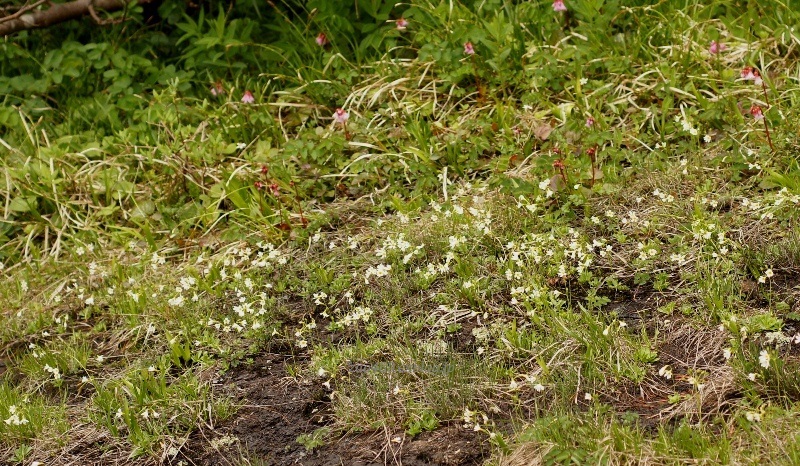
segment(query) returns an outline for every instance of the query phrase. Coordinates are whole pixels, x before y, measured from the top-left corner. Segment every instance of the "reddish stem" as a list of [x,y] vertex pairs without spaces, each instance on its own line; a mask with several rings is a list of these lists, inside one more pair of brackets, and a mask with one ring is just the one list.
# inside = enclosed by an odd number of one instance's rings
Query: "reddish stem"
[[762,117],[764,123],[766,136],[770,147],[774,154],[775,150],[773,143],[772,144],[770,133],[767,122],[766,117]]
[[765,99],[766,104],[768,109],[772,106],[771,105],[768,98],[766,85],[764,80],[762,76],[762,80],[761,85],[762,83],[762,88]]

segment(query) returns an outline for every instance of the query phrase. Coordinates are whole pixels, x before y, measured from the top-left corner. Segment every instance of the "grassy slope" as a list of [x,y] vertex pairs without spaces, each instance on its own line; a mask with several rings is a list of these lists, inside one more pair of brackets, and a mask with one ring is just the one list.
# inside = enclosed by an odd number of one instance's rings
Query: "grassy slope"
[[[272,198],[249,187],[278,153],[312,165],[326,163],[288,143],[274,151],[257,137],[219,164],[164,153],[165,173],[152,168],[158,149],[148,155],[132,141],[93,159],[22,131],[8,138],[19,158],[40,151],[60,161],[77,186],[62,208],[74,214],[62,240],[15,236],[0,291],[4,324],[0,330],[0,439],[9,458],[54,461],[62,447],[94,435],[119,456],[165,458],[178,451],[191,431],[237,415],[232,402],[210,388],[218,374],[265,350],[301,355],[290,374],[330,391],[332,415],[321,441],[332,442],[345,432],[381,430],[410,435],[448,425],[485,432],[496,464],[577,463],[581,464],[788,463],[800,461],[797,323],[800,319],[800,250],[796,115],[796,38],[785,15],[764,26],[761,40],[739,28],[749,17],[691,20],[706,15],[695,6],[669,12],[637,10],[642,25],[619,40],[640,51],[630,59],[606,35],[608,56],[592,58],[581,37],[567,34],[547,47],[528,43],[524,91],[497,82],[524,83],[503,66],[469,58],[456,72],[467,76],[457,86],[430,72],[431,60],[383,62],[365,70],[348,97],[350,142],[313,102],[303,104],[292,137],[336,155],[333,180],[359,179],[341,187],[350,194],[328,204],[313,201],[315,191],[338,184],[299,186],[302,192]],[[199,157],[230,148],[224,120],[237,128],[243,115],[266,114],[267,105],[210,108],[169,90],[164,98],[199,111],[159,133],[165,145],[181,143]],[[168,199],[185,176],[212,197],[214,180],[230,178],[228,212],[190,213],[187,230],[165,222],[140,202],[145,192]],[[146,174],[130,178],[137,201],[117,207],[147,227],[141,231],[103,227],[103,200],[87,192],[107,178],[99,159],[119,167],[123,181],[133,165]],[[769,108],[761,88],[737,79],[741,67],[750,62],[766,68]],[[770,151],[761,124],[742,114],[754,102],[765,108],[776,150]],[[593,72],[592,65],[602,59],[615,63],[617,74]],[[274,100],[303,102],[302,90],[289,90]],[[713,37],[728,47],[717,57],[705,50]],[[478,21],[489,45],[495,25]],[[600,150],[594,175],[587,148]],[[422,41],[436,39],[433,28],[419,32]],[[294,223],[291,233],[265,224]],[[47,179],[19,178],[48,189]],[[558,158],[566,165],[563,174],[552,164]],[[287,165],[269,165],[271,176]],[[295,197],[307,206],[301,215]]]

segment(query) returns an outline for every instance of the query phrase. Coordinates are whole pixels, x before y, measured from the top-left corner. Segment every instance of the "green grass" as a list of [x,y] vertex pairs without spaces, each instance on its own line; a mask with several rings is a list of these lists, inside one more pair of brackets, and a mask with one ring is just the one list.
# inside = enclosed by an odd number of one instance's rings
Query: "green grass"
[[[332,393],[328,424],[297,439],[311,451],[348,433],[383,431],[414,436],[450,425],[484,434],[492,449],[487,464],[725,464],[798,462],[800,275],[797,56],[796,5],[733,2],[631,2],[567,0],[568,13],[555,13],[548,2],[415,2],[354,15],[348,4],[292,13],[286,4],[267,13],[239,3],[231,12],[181,17],[175,9],[155,33],[120,39],[123,25],[87,32],[75,25],[9,38],[3,45],[0,126],[2,220],[0,226],[0,456],[17,463],[50,460],[87,428],[113,439],[106,447],[133,456],[173,457],[191,433],[237,415],[235,405],[210,382],[265,350],[295,354],[289,375]],[[70,76],[77,63],[91,63],[94,70],[68,86],[57,75]],[[744,66],[757,66],[764,78],[764,87],[739,77]],[[331,120],[337,106],[350,112],[346,128]],[[323,49],[312,41],[320,30],[331,40]],[[239,102],[245,88],[256,94],[252,106]],[[159,58],[143,53],[154,41],[162,48]],[[764,110],[764,122],[749,116],[754,103]],[[727,46],[720,54],[708,52],[712,39]],[[398,31],[392,19],[409,18],[409,29]],[[208,93],[216,80],[225,87],[222,96]],[[464,56],[465,41],[474,43],[476,55]],[[71,40],[53,43],[59,31]],[[361,27],[349,31],[342,17]]]

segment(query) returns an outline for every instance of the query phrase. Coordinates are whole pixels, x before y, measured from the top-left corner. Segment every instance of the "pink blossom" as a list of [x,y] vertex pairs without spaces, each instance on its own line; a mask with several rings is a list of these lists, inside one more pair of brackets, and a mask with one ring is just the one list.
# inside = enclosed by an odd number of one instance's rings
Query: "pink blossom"
[[241,102],[247,104],[251,104],[255,102],[255,99],[251,91],[247,90],[246,90],[243,95],[241,99]]
[[758,86],[762,85],[763,81],[759,71],[757,69],[753,69],[753,76],[754,84]]
[[322,32],[320,32],[316,37],[315,42],[321,47],[323,47],[328,44],[328,40],[326,34]]
[[408,27],[409,23],[406,19],[402,18],[401,18],[396,21],[396,28],[400,31],[404,31]]
[[225,92],[222,84],[220,81],[216,81],[212,86],[210,90],[210,92],[214,97],[221,95]]
[[712,40],[709,47],[709,52],[712,54],[717,54],[727,49],[727,45],[720,43],[716,41]]
[[762,120],[764,117],[762,109],[757,105],[754,104],[750,109],[750,113],[754,118],[756,120]]
[[472,43],[468,41],[464,43],[464,53],[467,55],[474,55],[475,51]]
[[593,117],[589,116],[586,120],[586,127],[592,127],[595,123],[595,121]]
[[742,79],[747,80],[754,80],[755,76],[753,72],[754,71],[752,67],[748,66],[746,66],[741,70],[740,75]]
[[346,124],[346,123],[349,118],[349,113],[345,111],[345,110],[341,108],[337,108],[333,115],[334,120],[338,123],[343,125]]
[[567,7],[565,5],[563,0],[554,0],[552,6],[554,11],[560,12],[567,11]]

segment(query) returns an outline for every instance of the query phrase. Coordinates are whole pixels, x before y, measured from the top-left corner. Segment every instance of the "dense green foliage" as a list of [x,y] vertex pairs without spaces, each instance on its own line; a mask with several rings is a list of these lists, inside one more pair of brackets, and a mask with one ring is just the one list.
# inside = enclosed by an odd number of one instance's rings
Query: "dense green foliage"
[[[78,22],[9,37],[0,46],[0,132],[6,181],[0,188],[5,217],[0,226],[0,258],[59,251],[57,241],[83,232],[119,234],[121,242],[140,231],[153,243],[165,232],[184,236],[215,224],[272,224],[286,230],[296,226],[302,206],[365,195],[382,188],[409,200],[442,184],[438,177],[493,176],[536,151],[559,148],[574,154],[597,144],[603,158],[623,161],[642,156],[642,150],[660,143],[678,152],[701,145],[703,133],[725,134],[724,145],[738,154],[742,142],[741,87],[732,83],[744,63],[776,67],[797,55],[793,28],[799,17],[791,5],[730,1],[703,4],[672,1],[662,3],[579,0],[563,15],[554,13],[549,2],[416,2],[409,5],[377,1],[317,1],[276,5],[242,2],[189,10],[183,2],[165,1],[148,24],[140,11],[119,12],[129,20],[109,28]],[[764,47],[737,50],[737,62],[704,56],[709,40],[721,39],[721,31],[742,41],[764,43]],[[352,111],[347,137],[331,123],[330,116],[337,106]],[[769,121],[790,117],[796,93],[781,93],[774,96],[789,105],[767,114]],[[534,135],[536,126],[552,120],[566,122],[546,142]],[[589,114],[599,122],[590,135],[582,126]],[[674,118],[679,116],[697,130],[692,138]],[[239,102],[246,89],[255,95],[255,105]],[[464,56],[464,42],[475,43],[475,56]],[[636,140],[616,128],[637,128]],[[406,31],[395,26],[401,16],[410,21]],[[568,161],[571,166],[586,166],[585,156]],[[320,32],[327,38],[324,47],[314,41]],[[491,111],[464,107],[473,101]],[[273,195],[253,185],[274,186]],[[221,92],[215,96],[209,90],[217,84]]]

